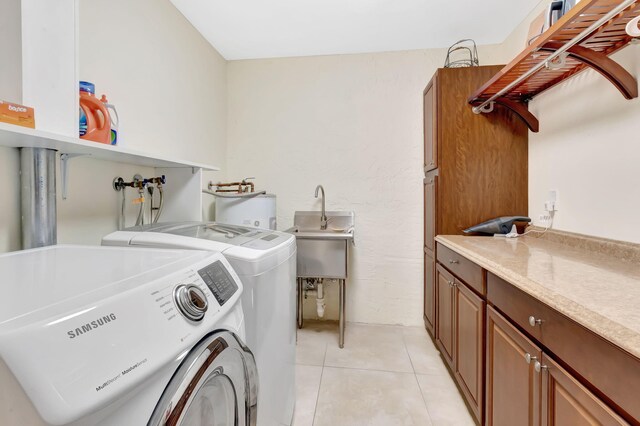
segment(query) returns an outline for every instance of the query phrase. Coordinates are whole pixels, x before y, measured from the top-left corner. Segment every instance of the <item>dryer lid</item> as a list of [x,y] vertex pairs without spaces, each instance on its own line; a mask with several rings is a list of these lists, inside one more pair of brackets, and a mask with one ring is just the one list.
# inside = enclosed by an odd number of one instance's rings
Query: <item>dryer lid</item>
[[23,317],[37,311],[99,290],[103,293],[118,284],[122,284],[135,277],[141,278],[143,273],[148,280],[165,275],[175,268],[192,263],[201,258],[206,257],[206,253],[182,250],[130,249],[111,247],[59,245],[8,253],[0,256],[0,293],[0,324]]

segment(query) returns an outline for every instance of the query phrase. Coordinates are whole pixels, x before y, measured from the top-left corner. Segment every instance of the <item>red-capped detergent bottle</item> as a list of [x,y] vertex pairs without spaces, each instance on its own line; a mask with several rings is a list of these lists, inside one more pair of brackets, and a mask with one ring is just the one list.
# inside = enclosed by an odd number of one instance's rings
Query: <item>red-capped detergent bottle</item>
[[80,81],[79,101],[80,107],[80,138],[106,144],[110,144],[111,134],[111,126],[109,113],[104,103],[99,99],[95,97],[95,85],[89,82],[84,81]]

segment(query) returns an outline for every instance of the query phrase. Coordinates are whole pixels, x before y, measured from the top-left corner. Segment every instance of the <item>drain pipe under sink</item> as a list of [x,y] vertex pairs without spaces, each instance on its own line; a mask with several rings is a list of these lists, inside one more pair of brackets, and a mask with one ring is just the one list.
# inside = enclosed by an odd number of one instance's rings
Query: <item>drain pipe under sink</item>
[[317,293],[316,297],[317,309],[317,313],[319,318],[323,318],[324,316],[325,309],[326,303],[325,305],[324,291],[323,284],[324,283],[320,282],[317,285]]

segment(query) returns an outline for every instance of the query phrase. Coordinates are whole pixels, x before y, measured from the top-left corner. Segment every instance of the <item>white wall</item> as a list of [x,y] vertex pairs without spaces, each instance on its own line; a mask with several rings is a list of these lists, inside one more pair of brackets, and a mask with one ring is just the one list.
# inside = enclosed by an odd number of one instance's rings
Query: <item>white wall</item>
[[[96,83],[98,94],[106,93],[117,107],[122,123],[122,145],[143,151],[168,155],[181,159],[217,165],[225,170],[226,146],[226,61],[209,45],[168,1],[139,0],[132,2],[121,0],[106,2],[98,0],[81,0],[80,5],[79,69],[81,78]],[[103,235],[116,229],[116,216],[119,203],[118,195],[111,187],[112,179],[117,175],[129,180],[137,172],[147,176],[153,173],[152,169],[83,158],[71,160],[69,200],[63,201],[58,197],[58,240],[62,243],[98,243]],[[18,150],[2,148],[0,155],[0,252],[20,249]],[[129,204],[129,225],[135,218],[135,206]],[[208,173],[208,178],[218,179],[225,173]],[[0,82],[9,74],[1,68]]]
[[[120,119],[120,142],[123,146],[134,147],[142,151],[162,153],[177,158],[215,165],[221,168],[221,172],[208,172],[203,175],[205,180],[224,180],[226,165],[227,87],[226,60],[203,38],[168,0],[116,0],[112,1],[82,0],[80,7],[80,79],[95,82],[97,94],[106,93],[110,102],[116,105]],[[205,215],[211,211],[212,197],[204,196]]]
[[[553,228],[561,230],[632,242],[640,243],[640,228],[634,225],[634,219],[640,209],[640,175],[637,168],[640,163],[640,99],[627,100],[603,77],[590,69],[537,96],[528,107],[540,120],[540,133],[529,132],[529,214],[536,224],[542,225],[538,218],[544,211],[544,204],[550,190],[558,190],[558,210],[555,214]],[[530,21],[548,4],[548,0],[543,0],[522,24],[517,27],[502,46],[508,61],[519,52],[525,44]],[[640,77],[640,46],[630,46],[611,56],[636,77]]]
[[[422,170],[422,91],[437,67],[443,66],[445,50],[402,52],[243,61],[228,62],[229,106],[228,147],[228,177],[256,176],[257,186],[278,194],[278,228],[284,229],[292,225],[295,210],[320,210],[320,202],[313,197],[316,184],[324,184],[328,210],[354,210],[356,214],[356,246],[353,250],[352,265],[347,288],[348,321],[419,325],[422,321],[422,247],[423,243]],[[328,293],[328,318],[337,318],[337,285],[331,284]],[[499,48],[480,48],[480,58],[483,64],[493,63]],[[313,318],[315,307],[310,297],[305,311]]]
[[83,0],[80,5],[80,79],[95,82],[97,95],[105,93],[118,110],[121,121],[120,137],[122,145],[150,152],[159,152],[168,155],[223,167],[226,155],[226,61],[213,49],[168,0],[115,0],[106,2],[98,0]]
[[[633,242],[640,243],[640,228],[635,225],[640,207],[640,99],[626,100],[610,82],[590,69],[541,95],[531,101],[530,110],[540,119],[540,133],[530,133],[529,148],[529,200],[530,216],[535,219],[542,213],[550,188],[559,191],[558,209],[554,219],[554,228],[568,231]],[[638,78],[640,69],[640,46],[630,46],[612,57]]]
[[19,103],[22,102],[22,64],[21,41],[21,0],[2,0],[0,7],[0,40],[3,40],[0,44],[0,80],[0,100]]

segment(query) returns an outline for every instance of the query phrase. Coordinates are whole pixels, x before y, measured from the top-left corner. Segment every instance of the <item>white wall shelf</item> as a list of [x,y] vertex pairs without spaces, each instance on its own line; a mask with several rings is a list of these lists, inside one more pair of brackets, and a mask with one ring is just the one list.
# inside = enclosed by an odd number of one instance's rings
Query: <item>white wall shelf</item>
[[62,154],[88,155],[92,158],[122,163],[158,168],[195,168],[207,171],[219,171],[218,167],[210,165],[170,158],[166,156],[149,154],[125,148],[98,143],[65,136],[39,130],[22,127],[4,123],[0,123],[0,146],[16,148],[26,147],[55,149]]

